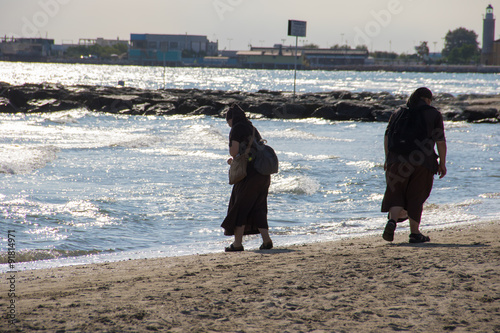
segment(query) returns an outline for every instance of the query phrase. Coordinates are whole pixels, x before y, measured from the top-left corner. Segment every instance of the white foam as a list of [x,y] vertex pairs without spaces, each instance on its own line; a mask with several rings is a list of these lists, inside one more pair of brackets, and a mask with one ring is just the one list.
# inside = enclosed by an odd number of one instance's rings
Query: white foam
[[143,148],[153,146],[158,143],[164,141],[159,137],[151,135],[131,134],[127,134],[129,135],[124,135],[120,137],[116,138],[110,142],[108,140],[108,145],[111,147],[138,148]]
[[345,164],[349,165],[354,166],[358,168],[361,171],[366,171],[374,168],[378,165],[376,162],[370,161],[366,161],[360,160],[362,161],[350,161]]
[[35,170],[43,168],[49,163],[55,160],[59,151],[59,149],[53,146],[30,146],[30,147],[14,145],[5,145],[0,147],[0,173],[15,174],[24,174],[33,172]]
[[500,193],[485,193],[478,196],[481,198],[489,199],[493,199],[500,198]]
[[269,192],[272,193],[285,193],[302,194],[311,195],[317,192],[320,188],[319,182],[312,178],[305,176],[292,176],[288,177],[280,176],[275,176],[272,181]]

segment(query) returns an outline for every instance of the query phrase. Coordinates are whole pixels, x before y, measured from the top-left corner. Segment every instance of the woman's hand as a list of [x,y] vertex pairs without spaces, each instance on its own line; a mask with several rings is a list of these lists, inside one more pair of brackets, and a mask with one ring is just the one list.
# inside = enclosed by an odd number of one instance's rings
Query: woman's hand
[[233,158],[231,157],[227,160],[227,164],[231,165],[231,164],[233,160]]
[[447,169],[445,163],[440,163],[438,167],[438,172],[439,178],[443,178],[447,173]]

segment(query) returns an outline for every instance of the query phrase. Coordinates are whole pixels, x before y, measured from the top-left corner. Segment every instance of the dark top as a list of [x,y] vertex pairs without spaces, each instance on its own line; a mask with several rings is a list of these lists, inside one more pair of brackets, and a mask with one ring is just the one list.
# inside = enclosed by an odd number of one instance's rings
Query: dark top
[[[254,127],[251,122],[240,122],[232,126],[229,136],[229,148],[232,144],[232,141],[236,141],[240,143],[239,148],[239,154],[243,154],[250,141]],[[249,176],[253,175],[256,171],[253,166],[250,159],[247,168],[247,172]],[[255,139],[259,142],[262,138],[260,134],[256,128],[255,130]],[[250,151],[250,157],[252,154],[252,147]]]
[[[253,130],[254,126],[249,122],[247,123],[241,122],[234,125],[231,129],[229,136],[229,145],[231,148],[232,141],[236,141],[240,143],[240,153],[245,152],[241,150],[241,146],[242,142],[245,147],[246,147],[252,135]],[[255,130],[255,137],[259,142],[262,138],[260,134],[256,128]]]
[[[427,135],[426,144],[424,145],[422,150],[408,156],[402,156],[390,151],[388,153],[386,160],[387,164],[390,164],[400,162],[408,162],[414,165],[420,165],[425,167],[435,174],[438,170],[437,155],[434,149],[435,143],[439,141],[445,141],[443,118],[441,114],[436,108],[429,106],[422,100],[416,107],[417,111],[421,113],[427,128]],[[389,126],[396,113],[401,112],[401,108],[393,114],[390,119],[385,134],[387,137]]]

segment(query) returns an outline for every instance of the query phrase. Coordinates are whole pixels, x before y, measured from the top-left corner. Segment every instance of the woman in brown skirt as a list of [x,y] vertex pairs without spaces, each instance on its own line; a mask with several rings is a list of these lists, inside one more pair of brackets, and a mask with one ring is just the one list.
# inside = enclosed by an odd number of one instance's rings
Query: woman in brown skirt
[[[225,252],[241,251],[245,250],[242,244],[243,235],[256,234],[261,234],[264,243],[260,246],[260,250],[271,249],[273,244],[268,232],[267,209],[267,201],[268,191],[270,184],[270,176],[261,175],[255,169],[251,160],[250,160],[247,167],[247,176],[242,180],[233,186],[228,209],[227,215],[221,226],[224,228],[224,235],[229,236],[234,236],[234,241],[230,246],[225,248]],[[247,118],[243,110],[237,105],[233,105],[228,111],[226,115],[226,120],[231,129],[229,136],[229,152],[232,157],[227,160],[230,165],[234,157],[243,153],[250,142],[254,128],[252,124]],[[259,132],[255,128],[255,139],[259,142],[262,138]]]
[[[382,212],[388,212],[388,219],[383,235],[384,240],[393,241],[397,223],[409,219],[410,227],[410,243],[421,243],[430,241],[429,237],[422,234],[419,229],[424,204],[432,190],[434,174],[438,174],[442,179],[446,174],[446,145],[442,115],[438,110],[431,106],[432,98],[432,92],[427,88],[423,87],[416,90],[409,98],[407,105],[411,112],[421,117],[413,119],[422,121],[420,128],[423,133],[419,142],[419,149],[407,154],[396,153],[389,148],[389,129],[393,126],[399,110],[390,118],[385,135],[384,144],[386,159],[384,167],[386,173],[386,181],[387,185],[382,204]],[[437,146],[438,156],[434,150],[434,146]]]

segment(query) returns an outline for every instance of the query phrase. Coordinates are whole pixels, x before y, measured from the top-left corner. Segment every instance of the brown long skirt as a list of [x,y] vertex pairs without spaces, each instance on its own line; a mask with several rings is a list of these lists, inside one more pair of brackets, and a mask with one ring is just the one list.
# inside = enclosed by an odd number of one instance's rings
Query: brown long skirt
[[240,226],[245,226],[244,234],[259,234],[259,228],[264,229],[268,229],[267,212],[267,200],[270,183],[270,176],[265,176],[255,172],[250,174],[240,182],[234,185],[232,190],[227,215],[221,226],[224,228],[224,235],[229,236],[234,235],[234,228]]
[[386,181],[387,185],[385,194],[382,203],[382,212],[388,212],[390,208],[398,206],[402,207],[407,211],[410,218],[420,223],[424,204],[432,190],[434,174],[428,169],[422,166],[415,166],[408,163],[394,163],[389,165],[386,174]]

